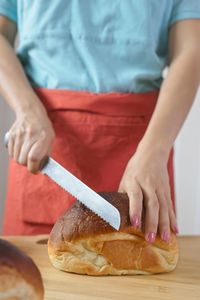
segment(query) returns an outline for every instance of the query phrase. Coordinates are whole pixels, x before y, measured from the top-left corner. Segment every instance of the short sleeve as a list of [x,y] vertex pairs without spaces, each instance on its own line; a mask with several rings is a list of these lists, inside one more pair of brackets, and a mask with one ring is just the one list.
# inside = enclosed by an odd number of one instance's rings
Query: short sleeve
[[200,19],[200,0],[174,0],[170,23],[170,25],[178,21],[186,19]]
[[17,0],[0,0],[0,15],[6,16],[7,17],[13,21],[17,23]]

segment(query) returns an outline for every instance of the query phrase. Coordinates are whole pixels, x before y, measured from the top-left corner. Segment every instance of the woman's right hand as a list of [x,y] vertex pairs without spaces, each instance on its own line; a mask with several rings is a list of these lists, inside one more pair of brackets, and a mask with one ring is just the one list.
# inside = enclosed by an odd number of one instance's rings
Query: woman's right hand
[[53,127],[45,111],[41,110],[31,110],[17,114],[16,120],[9,132],[9,136],[8,147],[9,155],[18,163],[28,167],[28,170],[34,173],[38,172],[40,168],[40,165],[43,159],[50,154],[51,149],[52,145],[55,135]]

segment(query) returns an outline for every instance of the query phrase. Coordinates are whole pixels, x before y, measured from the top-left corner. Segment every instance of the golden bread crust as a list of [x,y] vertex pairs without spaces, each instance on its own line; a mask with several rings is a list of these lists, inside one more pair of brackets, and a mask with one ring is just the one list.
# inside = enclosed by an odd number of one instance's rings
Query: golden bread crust
[[31,258],[15,246],[10,243],[10,242],[0,239],[0,298],[3,297],[3,299],[11,299],[11,297],[18,299],[33,299],[42,300],[44,295],[44,289],[42,280],[41,275],[37,267]]
[[101,193],[102,196],[119,210],[121,217],[121,225],[119,231],[117,231],[83,205],[77,201],[69,210],[58,219],[50,235],[48,246],[49,256],[54,266],[62,270],[76,273],[92,275],[113,275],[136,274],[143,274],[160,273],[172,271],[176,266],[178,258],[178,248],[175,235],[171,233],[171,240],[169,244],[157,237],[155,242],[151,245],[145,241],[143,232],[135,229],[131,226],[129,218],[129,201],[126,194],[118,193]]

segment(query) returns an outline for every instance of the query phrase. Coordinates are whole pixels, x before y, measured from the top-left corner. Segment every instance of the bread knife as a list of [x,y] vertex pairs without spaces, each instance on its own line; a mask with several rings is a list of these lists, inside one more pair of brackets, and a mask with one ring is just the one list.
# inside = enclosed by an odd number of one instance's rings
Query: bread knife
[[[40,172],[50,178],[66,191],[69,193],[79,201],[109,224],[115,229],[119,230],[121,221],[120,214],[116,207],[115,207],[93,190],[75,176],[70,172],[63,167],[51,157],[48,157],[45,162],[41,168]],[[5,136],[4,142],[7,147],[9,138],[9,132],[7,132]]]

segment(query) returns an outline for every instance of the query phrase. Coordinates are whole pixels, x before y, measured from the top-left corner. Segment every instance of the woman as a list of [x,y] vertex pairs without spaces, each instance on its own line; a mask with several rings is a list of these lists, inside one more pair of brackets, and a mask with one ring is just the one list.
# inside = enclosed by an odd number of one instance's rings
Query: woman
[[[174,199],[173,190],[172,146],[192,104],[199,83],[200,73],[200,0],[164,0],[159,2],[155,0],[128,1],[80,0],[53,1],[19,0],[0,0],[0,88],[1,94],[16,114],[16,121],[11,128],[8,148],[11,157],[8,193],[6,205],[4,234],[27,234],[48,233],[59,214],[75,201],[46,177],[37,173],[42,159],[51,153],[54,158],[96,191],[110,191],[117,190],[128,193],[130,201],[130,218],[132,225],[136,227],[143,226],[146,240],[152,243],[158,233],[165,242],[170,241],[170,231],[178,232],[172,201]],[[162,83],[162,72],[168,63],[169,71],[166,80]],[[15,56],[13,45],[17,32],[19,36],[19,44]]]

